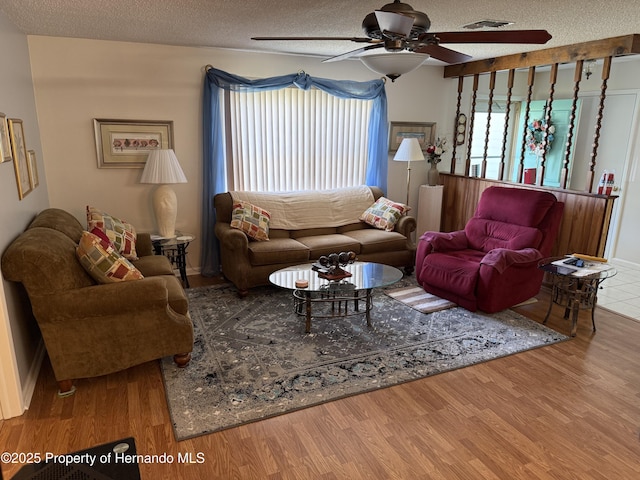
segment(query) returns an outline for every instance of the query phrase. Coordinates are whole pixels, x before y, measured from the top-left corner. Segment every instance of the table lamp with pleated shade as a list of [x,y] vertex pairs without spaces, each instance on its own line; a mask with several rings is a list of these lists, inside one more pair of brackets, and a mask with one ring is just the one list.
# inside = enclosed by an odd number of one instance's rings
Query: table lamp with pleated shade
[[177,215],[177,198],[171,184],[183,183],[187,183],[187,180],[175,154],[172,149],[158,149],[150,152],[139,183],[155,184],[159,185],[155,190],[152,197],[154,210],[158,227],[158,232],[161,237],[171,238],[175,236],[175,226]]

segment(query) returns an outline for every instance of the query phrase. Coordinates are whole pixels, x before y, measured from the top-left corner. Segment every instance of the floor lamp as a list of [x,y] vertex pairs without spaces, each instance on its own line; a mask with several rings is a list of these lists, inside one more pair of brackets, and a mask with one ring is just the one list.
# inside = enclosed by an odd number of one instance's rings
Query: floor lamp
[[393,159],[396,161],[400,161],[407,162],[407,196],[406,205],[409,205],[410,185],[411,161],[424,161],[425,158],[417,138],[412,137],[410,138],[404,138],[401,143]]
[[187,180],[182,170],[173,149],[159,149],[150,151],[139,183],[157,184],[159,185],[153,193],[153,205],[158,227],[158,232],[161,237],[167,238],[171,238],[175,236],[175,226],[177,214],[177,197],[170,185],[178,183],[187,183]]

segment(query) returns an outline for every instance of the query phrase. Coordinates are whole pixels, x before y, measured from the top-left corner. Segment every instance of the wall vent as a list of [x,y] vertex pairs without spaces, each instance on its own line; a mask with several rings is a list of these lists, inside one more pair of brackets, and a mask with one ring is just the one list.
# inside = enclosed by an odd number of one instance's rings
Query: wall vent
[[514,24],[514,22],[493,20],[483,20],[465,25],[462,28],[474,30],[474,29],[487,28],[498,28]]

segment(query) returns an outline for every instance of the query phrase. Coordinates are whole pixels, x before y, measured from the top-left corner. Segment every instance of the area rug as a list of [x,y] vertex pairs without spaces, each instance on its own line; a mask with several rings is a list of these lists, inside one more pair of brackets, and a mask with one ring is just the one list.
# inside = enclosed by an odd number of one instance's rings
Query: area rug
[[[235,288],[226,285],[187,289],[195,335],[194,349],[190,366],[178,369],[170,358],[162,359],[162,371],[168,404],[177,441],[210,433],[344,397],[394,385],[565,340],[567,337],[509,310],[491,315],[470,312],[460,307],[424,314],[386,295],[382,289],[373,292],[372,327],[368,328],[362,315],[337,319],[314,319],[311,333],[304,334],[304,318],[294,313],[291,292],[273,287],[253,288],[245,299],[238,298]],[[415,282],[403,280],[402,287],[415,286]]]
[[405,287],[390,289],[384,292],[389,296],[423,313],[430,313],[455,307],[455,303],[439,297],[427,292],[420,286]]

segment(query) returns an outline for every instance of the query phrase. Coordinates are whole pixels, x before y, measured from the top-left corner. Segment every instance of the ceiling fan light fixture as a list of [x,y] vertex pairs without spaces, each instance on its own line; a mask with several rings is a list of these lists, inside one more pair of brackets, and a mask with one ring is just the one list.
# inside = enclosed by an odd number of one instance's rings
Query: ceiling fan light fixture
[[372,71],[386,76],[393,81],[399,77],[416,69],[422,65],[430,56],[428,54],[408,53],[382,53],[365,55],[360,57],[361,62]]
[[[412,6],[401,2],[400,0],[395,0],[391,3],[389,3],[380,8],[380,11],[393,13],[403,15],[413,19],[413,25],[408,36],[410,38],[415,38],[419,35],[428,31],[431,25],[430,19],[425,13],[421,12],[415,11]],[[369,38],[376,39],[381,39],[385,38],[385,34],[382,30],[379,24],[375,11],[366,16],[362,23],[362,28],[364,32]]]

